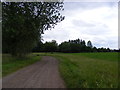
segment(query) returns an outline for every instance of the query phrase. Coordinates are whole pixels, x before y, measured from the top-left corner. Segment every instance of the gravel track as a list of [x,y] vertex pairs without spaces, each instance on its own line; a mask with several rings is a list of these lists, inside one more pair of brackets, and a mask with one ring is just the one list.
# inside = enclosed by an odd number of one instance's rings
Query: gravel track
[[65,88],[65,86],[64,82],[60,76],[58,68],[58,59],[57,61],[54,57],[48,56],[43,56],[42,60],[39,61],[35,63],[20,70],[18,70],[18,71],[7,76],[2,79],[2,88]]

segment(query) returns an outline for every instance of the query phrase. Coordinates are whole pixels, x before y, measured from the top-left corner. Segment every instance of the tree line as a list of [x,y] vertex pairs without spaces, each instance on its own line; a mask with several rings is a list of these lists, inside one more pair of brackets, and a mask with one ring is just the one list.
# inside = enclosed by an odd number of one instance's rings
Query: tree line
[[89,40],[88,42],[84,42],[86,41],[81,39],[75,39],[77,40],[73,40],[65,41],[60,44],[58,44],[55,40],[49,41],[51,42],[46,42],[44,43],[40,41],[36,46],[37,47],[34,47],[32,51],[35,52],[52,52],[50,53],[57,52],[69,53],[73,53],[88,52],[110,52],[114,51],[109,48],[102,48],[104,47],[100,48],[95,48],[97,47],[93,46],[91,41]]

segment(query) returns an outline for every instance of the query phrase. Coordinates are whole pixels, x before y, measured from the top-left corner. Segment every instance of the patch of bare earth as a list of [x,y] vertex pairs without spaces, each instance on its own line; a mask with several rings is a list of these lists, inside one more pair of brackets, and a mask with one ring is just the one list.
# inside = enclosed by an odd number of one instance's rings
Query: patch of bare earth
[[59,74],[58,65],[58,60],[57,60],[53,57],[48,56],[44,56],[41,61],[37,62],[36,63],[26,67],[14,73],[7,76],[2,79],[2,88],[65,88],[64,82],[63,81]]

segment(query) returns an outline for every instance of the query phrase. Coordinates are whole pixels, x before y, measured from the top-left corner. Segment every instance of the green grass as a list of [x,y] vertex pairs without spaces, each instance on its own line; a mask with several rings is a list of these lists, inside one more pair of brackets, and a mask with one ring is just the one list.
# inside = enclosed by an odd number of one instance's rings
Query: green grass
[[72,55],[80,55],[85,56],[91,58],[102,60],[116,61],[118,61],[118,53],[104,52],[106,53],[99,52],[101,53],[76,53]]
[[20,69],[24,67],[34,63],[40,60],[41,58],[41,56],[39,56],[32,54],[27,55],[25,58],[19,58],[10,56],[12,55],[7,54],[3,54],[2,57],[2,77],[6,76],[7,75]]
[[56,57],[60,62],[60,66],[59,64],[60,69],[60,73],[65,82],[67,87],[70,88],[114,88],[118,87],[118,53],[71,53],[67,54],[55,53],[53,54],[45,54],[47,55]]
[[34,53],[29,55],[25,58],[21,58],[12,57],[9,55],[3,55],[3,64],[2,68],[3,72],[3,76],[5,76],[11,73],[16,71],[21,68],[31,64],[39,60],[43,56],[53,56],[57,58],[60,62],[59,67],[60,74],[64,80],[67,88],[114,88],[118,87],[118,53],[52,53],[54,54],[46,53]]

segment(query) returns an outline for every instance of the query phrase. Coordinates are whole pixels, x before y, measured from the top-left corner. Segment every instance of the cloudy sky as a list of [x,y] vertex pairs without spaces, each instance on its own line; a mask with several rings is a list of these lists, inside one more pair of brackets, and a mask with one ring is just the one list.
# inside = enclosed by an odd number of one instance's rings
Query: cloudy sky
[[64,4],[64,8],[65,10],[61,13],[65,16],[65,20],[61,22],[57,25],[56,25],[54,29],[46,31],[45,30],[45,34],[43,36],[44,42],[47,41],[56,40],[59,44],[64,41],[72,40],[80,38],[81,39],[85,40],[86,42],[89,40],[92,42],[93,46],[100,47],[108,47],[112,49],[117,49],[118,47],[118,3],[116,2],[65,2]]

